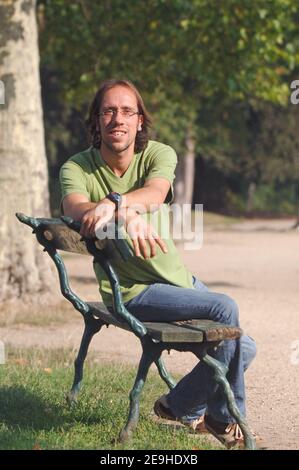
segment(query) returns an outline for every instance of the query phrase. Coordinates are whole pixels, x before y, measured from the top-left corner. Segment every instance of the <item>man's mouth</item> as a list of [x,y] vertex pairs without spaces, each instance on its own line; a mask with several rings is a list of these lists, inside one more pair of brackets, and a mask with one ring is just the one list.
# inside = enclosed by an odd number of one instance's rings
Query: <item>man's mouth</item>
[[121,130],[113,130],[108,133],[110,134],[117,137],[120,136],[122,136],[126,134],[126,132]]

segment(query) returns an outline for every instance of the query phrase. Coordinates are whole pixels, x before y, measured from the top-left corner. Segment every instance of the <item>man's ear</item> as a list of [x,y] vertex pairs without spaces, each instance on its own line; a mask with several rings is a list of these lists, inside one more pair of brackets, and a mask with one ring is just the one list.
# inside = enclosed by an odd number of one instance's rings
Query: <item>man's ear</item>
[[144,120],[142,115],[140,116],[139,117],[138,131],[141,131],[142,129],[142,125]]

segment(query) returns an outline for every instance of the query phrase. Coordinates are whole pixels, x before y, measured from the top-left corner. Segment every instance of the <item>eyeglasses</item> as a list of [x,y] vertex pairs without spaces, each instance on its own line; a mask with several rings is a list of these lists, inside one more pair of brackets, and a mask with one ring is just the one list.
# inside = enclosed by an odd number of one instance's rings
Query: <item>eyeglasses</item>
[[99,115],[106,118],[111,118],[116,116],[118,112],[119,111],[121,115],[125,118],[129,118],[135,115],[139,115],[140,113],[130,108],[119,108],[121,109],[115,108],[107,108],[100,112],[99,111]]

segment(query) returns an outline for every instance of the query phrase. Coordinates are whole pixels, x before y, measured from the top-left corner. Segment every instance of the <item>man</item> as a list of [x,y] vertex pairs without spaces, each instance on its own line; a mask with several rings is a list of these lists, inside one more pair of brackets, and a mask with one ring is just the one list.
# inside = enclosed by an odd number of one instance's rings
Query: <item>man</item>
[[[238,308],[235,302],[226,295],[209,292],[208,288],[191,274],[184,265],[171,238],[162,239],[154,222],[149,224],[148,217],[154,209],[160,221],[165,217],[164,209],[172,199],[172,186],[177,159],[173,148],[149,139],[148,134],[151,121],[140,94],[131,82],[120,80],[108,80],[100,87],[92,103],[87,124],[89,132],[91,147],[69,159],[61,168],[62,206],[65,214],[82,223],[81,234],[86,237],[91,237],[114,217],[124,224],[136,256],[125,263],[121,261],[114,266],[119,276],[122,295],[126,309],[142,321],[171,321],[201,318],[208,319],[239,327]],[[154,409],[156,414],[163,418],[179,420],[199,432],[205,431],[205,427],[228,447],[238,444],[243,438],[239,428],[230,415],[224,398],[219,389],[215,390],[210,371],[205,364],[199,363],[191,372],[181,380],[173,390],[156,401]],[[241,413],[245,414],[245,399],[244,372],[256,354],[254,340],[244,335],[239,341],[224,341],[213,356],[229,366],[228,378]],[[108,279],[99,265],[94,265],[103,300],[109,310],[113,310],[111,289]]]

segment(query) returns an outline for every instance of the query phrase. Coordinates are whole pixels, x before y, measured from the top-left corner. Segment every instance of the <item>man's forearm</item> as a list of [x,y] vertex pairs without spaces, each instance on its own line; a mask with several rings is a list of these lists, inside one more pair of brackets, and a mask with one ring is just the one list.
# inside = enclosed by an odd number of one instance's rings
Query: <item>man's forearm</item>
[[70,207],[65,208],[64,210],[64,214],[70,217],[76,221],[81,221],[82,218],[87,211],[94,209],[97,205],[99,203],[91,202],[82,202],[74,205]]
[[[158,209],[161,204],[163,203],[160,192],[149,188],[142,188],[122,195],[122,201],[121,208],[125,209],[129,208],[138,212],[138,213],[153,212]],[[67,209],[67,214],[72,218],[77,221],[81,221],[82,217],[90,210],[95,209],[97,205],[101,202],[102,203],[107,202],[107,204],[111,204],[110,200],[105,198],[98,202],[86,202],[78,203],[72,207]]]
[[84,202],[71,206],[73,207],[64,208],[64,213],[76,221],[81,221],[81,220],[83,216],[88,210],[93,209],[96,205],[96,203],[90,202]]
[[122,199],[121,208],[130,208],[134,209],[140,213],[153,212],[159,208],[164,201],[164,197],[159,189],[144,187],[122,195]]
[[[124,194],[122,194],[122,199],[121,208],[124,209],[128,208],[133,209],[139,213],[154,212],[164,203],[170,185],[167,182],[165,187],[165,180],[156,182],[146,183],[144,187],[135,190]],[[97,205],[101,205],[106,204],[114,207],[114,203],[105,197],[101,200],[97,202],[92,202],[82,199],[81,194],[75,194],[66,197],[63,202],[64,214],[69,216],[77,221],[81,221],[85,214],[94,211],[94,216]]]

